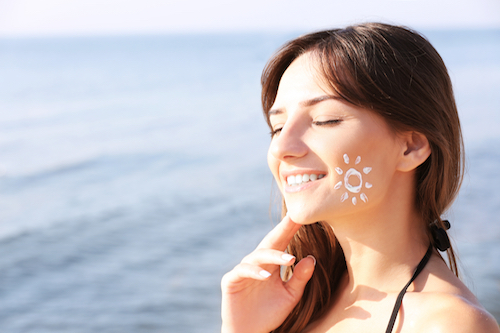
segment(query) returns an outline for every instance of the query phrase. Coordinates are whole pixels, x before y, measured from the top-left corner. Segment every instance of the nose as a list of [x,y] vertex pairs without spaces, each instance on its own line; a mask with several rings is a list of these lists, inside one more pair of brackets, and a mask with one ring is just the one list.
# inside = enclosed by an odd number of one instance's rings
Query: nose
[[302,157],[306,155],[308,151],[308,147],[304,141],[304,131],[300,125],[301,124],[296,124],[286,123],[282,129],[272,140],[270,145],[269,152],[275,159],[282,160],[289,160]]

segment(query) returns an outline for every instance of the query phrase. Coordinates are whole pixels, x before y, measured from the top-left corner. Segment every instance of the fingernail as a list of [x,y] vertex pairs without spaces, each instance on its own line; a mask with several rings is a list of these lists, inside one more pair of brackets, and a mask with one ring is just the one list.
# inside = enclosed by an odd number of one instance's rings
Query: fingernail
[[316,261],[317,262],[315,257],[313,255],[309,255],[306,257],[309,257],[313,259],[314,261],[314,265],[316,265]]
[[287,262],[295,258],[294,256],[286,253],[284,253],[281,257],[283,260]]
[[258,273],[265,278],[269,278],[267,277],[271,276],[271,272],[270,274],[269,272],[265,270],[262,270]]

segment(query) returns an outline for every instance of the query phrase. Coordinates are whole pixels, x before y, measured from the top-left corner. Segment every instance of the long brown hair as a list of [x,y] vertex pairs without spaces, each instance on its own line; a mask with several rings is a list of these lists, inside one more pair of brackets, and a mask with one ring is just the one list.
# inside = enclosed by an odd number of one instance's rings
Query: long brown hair
[[[262,102],[264,114],[269,125],[268,112],[274,102],[282,75],[291,63],[302,54],[310,52],[318,63],[324,77],[334,91],[346,101],[381,115],[394,132],[410,130],[424,134],[429,142],[432,155],[416,169],[415,204],[427,226],[429,241],[433,243],[430,224],[435,221],[443,227],[441,216],[457,196],[463,176],[463,143],[459,120],[450,79],[443,61],[431,44],[421,35],[407,28],[377,23],[367,23],[340,29],[317,32],[302,36],[287,43],[269,60],[262,74]],[[311,322],[322,316],[332,303],[346,269],[345,257],[331,227],[322,222],[302,226],[288,247],[288,251],[297,257],[297,261],[310,254],[317,258],[317,265],[313,276],[307,285],[301,300],[282,325],[272,332],[300,332]],[[450,269],[458,276],[454,252],[450,247],[448,254]],[[293,266],[285,270],[284,280],[293,273]],[[284,201],[282,214],[287,213]]]

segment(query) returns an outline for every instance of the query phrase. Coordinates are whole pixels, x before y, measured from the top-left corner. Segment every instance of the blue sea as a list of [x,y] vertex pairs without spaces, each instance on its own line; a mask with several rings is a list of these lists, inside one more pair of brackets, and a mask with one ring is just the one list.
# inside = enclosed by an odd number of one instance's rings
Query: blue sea
[[[256,246],[277,220],[279,198],[265,160],[269,137],[260,107],[260,73],[267,59],[280,45],[298,33],[190,35],[152,35],[148,36],[0,39],[0,332],[37,333],[219,332],[220,325],[220,278]],[[500,319],[500,30],[424,31],[446,61],[454,84],[466,142],[467,174],[460,196],[447,216],[452,222],[451,234],[459,255],[463,279],[490,312]]]

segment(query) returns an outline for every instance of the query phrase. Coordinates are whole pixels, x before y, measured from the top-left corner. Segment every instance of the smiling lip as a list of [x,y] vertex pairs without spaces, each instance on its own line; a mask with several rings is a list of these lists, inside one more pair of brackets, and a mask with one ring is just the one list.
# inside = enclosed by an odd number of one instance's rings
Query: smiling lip
[[326,172],[316,171],[299,171],[298,170],[291,172],[283,172],[282,177],[284,185],[284,190],[291,193],[301,191],[308,188],[312,186],[322,179],[326,176]]

